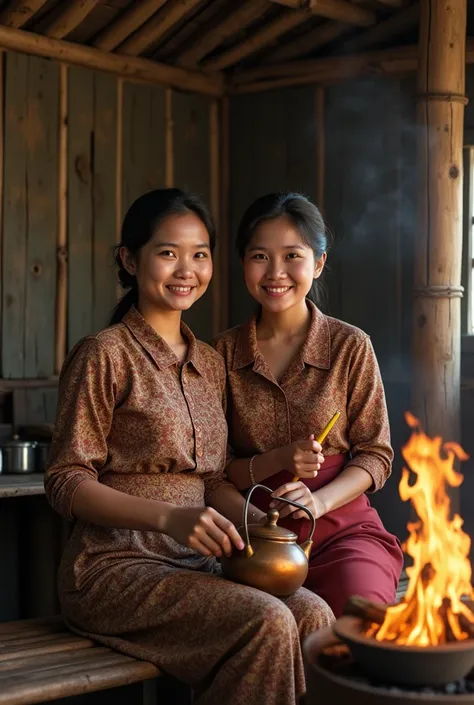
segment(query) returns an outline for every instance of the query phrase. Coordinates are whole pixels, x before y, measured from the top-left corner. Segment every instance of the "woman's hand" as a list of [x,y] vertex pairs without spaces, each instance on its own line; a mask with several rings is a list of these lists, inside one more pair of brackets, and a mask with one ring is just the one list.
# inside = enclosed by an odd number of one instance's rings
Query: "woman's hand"
[[286,503],[278,502],[278,498],[281,497],[291,501],[295,501],[307,507],[316,520],[326,512],[318,497],[317,492],[312,493],[306,485],[302,482],[298,481],[284,484],[272,493],[273,500],[270,505],[271,508],[276,508],[279,512],[281,518],[293,515],[293,519],[308,518],[306,512]]
[[297,441],[281,448],[280,452],[282,456],[282,464],[284,469],[301,478],[307,479],[316,477],[321,466],[324,461],[324,457],[321,452],[322,450],[321,444],[314,440],[314,434],[307,440]]
[[230,557],[233,545],[241,551],[244,547],[244,542],[233,524],[211,507],[187,507],[171,506],[163,531],[179,543],[195,550],[205,556],[214,556],[219,557],[223,554]]

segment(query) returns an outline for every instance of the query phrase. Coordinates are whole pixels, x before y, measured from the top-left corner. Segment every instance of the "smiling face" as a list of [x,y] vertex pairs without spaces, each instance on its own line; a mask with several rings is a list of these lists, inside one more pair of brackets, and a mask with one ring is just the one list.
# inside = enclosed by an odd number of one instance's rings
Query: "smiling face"
[[166,311],[185,311],[205,293],[212,276],[212,261],[209,234],[205,226],[198,216],[192,212],[180,215],[170,215],[160,223],[150,240],[134,255],[123,246],[119,252],[125,269],[137,279],[139,294],[138,306]]
[[243,262],[245,281],[251,295],[262,305],[263,309],[276,313],[285,311],[301,303],[310,291],[313,281],[321,275],[326,259],[325,252],[317,261],[311,247],[305,243],[291,219],[287,215],[273,219],[264,221],[256,229],[246,249]]

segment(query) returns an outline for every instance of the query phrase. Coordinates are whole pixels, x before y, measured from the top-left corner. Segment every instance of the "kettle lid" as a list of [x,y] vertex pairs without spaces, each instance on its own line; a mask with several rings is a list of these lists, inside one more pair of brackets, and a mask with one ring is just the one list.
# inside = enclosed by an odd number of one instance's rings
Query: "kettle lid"
[[296,543],[298,537],[294,532],[277,525],[279,513],[276,509],[269,509],[267,513],[267,520],[265,524],[252,524],[248,525],[249,538],[254,538],[283,543]]

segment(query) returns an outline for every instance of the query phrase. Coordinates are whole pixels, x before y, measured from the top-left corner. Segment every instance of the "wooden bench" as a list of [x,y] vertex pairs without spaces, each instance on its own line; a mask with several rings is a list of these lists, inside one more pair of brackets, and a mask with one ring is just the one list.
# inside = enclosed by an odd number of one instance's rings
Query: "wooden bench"
[[[153,679],[161,675],[159,669],[150,663],[137,660],[96,644],[90,640],[71,633],[59,617],[46,618],[0,623],[0,705],[27,705],[81,695]],[[157,703],[189,702],[189,698],[157,699]]]

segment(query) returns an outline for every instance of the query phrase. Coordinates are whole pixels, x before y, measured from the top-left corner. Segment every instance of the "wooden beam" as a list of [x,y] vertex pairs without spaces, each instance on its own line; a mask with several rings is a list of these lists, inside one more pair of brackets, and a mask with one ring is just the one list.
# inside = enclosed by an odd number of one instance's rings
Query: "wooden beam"
[[[123,107],[124,103],[123,98],[123,78],[119,77],[117,81],[117,107],[116,112],[117,118],[116,141],[116,158],[115,191],[116,238],[116,243],[121,242],[121,234],[123,214]],[[116,286],[116,298],[117,302],[125,295],[122,287],[117,277]]]
[[77,65],[123,76],[135,80],[176,87],[182,89],[213,96],[221,96],[223,91],[223,78],[218,75],[207,75],[201,72],[193,72],[140,58],[120,56],[98,50],[94,48],[38,35],[9,27],[0,26],[0,48],[49,58],[72,65]]
[[206,61],[203,65],[205,69],[216,71],[221,70],[239,62],[241,60],[261,49],[275,40],[284,33],[307,21],[309,16],[306,10],[290,12],[278,17],[235,47],[223,52],[214,59]]
[[137,56],[143,53],[152,45],[156,43],[175,25],[184,17],[200,4],[204,0],[168,0],[164,7],[119,47],[119,53],[131,56]]
[[45,23],[41,33],[56,39],[61,39],[65,37],[77,27],[87,16],[94,8],[98,4],[99,0],[69,0],[68,2],[59,4],[57,12],[56,9],[51,12],[51,18],[50,22],[46,16]]
[[181,54],[178,60],[178,64],[183,67],[190,68],[197,65],[199,61],[212,51],[216,47],[222,44],[230,38],[237,32],[246,29],[250,24],[264,13],[268,6],[267,0],[248,0],[240,4],[238,8],[216,27],[214,27],[197,39],[186,49]]
[[419,2],[415,3],[392,15],[382,22],[344,43],[344,50],[350,52],[364,50],[377,44],[382,43],[390,39],[401,35],[408,30],[418,26],[420,14]]
[[416,70],[417,47],[413,45],[351,55],[339,55],[328,57],[290,62],[284,64],[264,66],[259,68],[239,71],[232,75],[229,83],[237,88],[254,84],[258,81],[304,78],[310,79],[310,83],[314,82],[319,83],[326,76],[329,81],[343,77],[351,77],[370,70],[383,73],[385,66],[390,74],[390,65],[401,60],[411,62],[412,70]]
[[0,24],[16,28],[22,27],[42,6],[46,4],[47,0],[9,0],[7,7],[0,9]]
[[376,14],[345,0],[299,0],[284,2],[277,0],[270,0],[273,2],[308,11],[315,15],[355,25],[366,26],[376,23]]
[[332,21],[329,20],[324,22],[297,39],[275,49],[275,50],[265,56],[265,62],[272,63],[285,62],[299,57],[303,57],[330,43],[349,30],[354,28],[350,24]]
[[[210,207],[217,233],[220,233],[221,201],[220,187],[221,183],[220,155],[221,147],[220,124],[220,107],[218,99],[213,99],[210,105],[209,116],[209,140],[210,188]],[[214,338],[221,331],[220,322],[222,315],[221,309],[223,304],[222,290],[227,284],[226,277],[223,277],[221,266],[221,253],[219,240],[216,253],[212,286],[212,334]]]
[[58,210],[57,233],[57,280],[56,303],[55,354],[54,374],[59,375],[64,361],[67,347],[67,303],[68,281],[67,254],[67,206],[68,200],[67,171],[68,125],[68,67],[62,63],[59,70],[59,125],[58,148]]
[[142,0],[139,2],[135,2],[128,8],[121,13],[111,24],[107,26],[98,34],[93,43],[94,46],[105,51],[112,51],[149,19],[152,15],[160,9],[167,0]]
[[460,441],[460,395],[461,319],[460,314],[462,254],[462,234],[463,128],[465,100],[465,46],[467,5],[466,0],[421,0],[417,106],[418,180],[418,226],[415,239],[415,298],[413,312],[413,410],[430,436],[440,435],[447,441]]
[[220,330],[226,330],[229,326],[229,303],[231,242],[230,225],[230,102],[228,96],[224,96],[221,101],[220,122],[221,147],[220,154],[220,167],[221,189],[220,195],[221,203],[221,214],[219,238],[220,242],[220,255],[219,264],[222,272],[221,311]]

